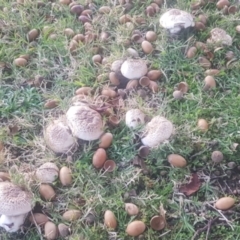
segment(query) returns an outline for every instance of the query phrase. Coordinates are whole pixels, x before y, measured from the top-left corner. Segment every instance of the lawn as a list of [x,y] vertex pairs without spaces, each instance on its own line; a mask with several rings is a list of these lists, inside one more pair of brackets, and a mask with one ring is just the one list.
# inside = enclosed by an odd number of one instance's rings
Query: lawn
[[[0,0],[0,171],[10,173],[11,181],[24,187],[33,193],[35,205],[32,213],[43,213],[56,225],[63,223],[72,230],[65,239],[73,240],[118,240],[142,239],[149,240],[235,240],[240,239],[240,145],[240,76],[240,26],[240,2],[230,0],[229,5],[220,10],[218,1],[203,1],[199,7],[196,1],[132,0],[105,1],[101,0],[92,1],[75,0],[89,12],[79,18],[68,5],[68,0],[52,1],[16,0]],[[72,154],[56,154],[47,147],[43,137],[43,131],[51,120],[66,113],[73,102],[76,90],[82,87],[92,87],[91,96],[84,96],[86,102],[100,111],[105,124],[104,131],[112,133],[113,137],[112,144],[106,150],[107,158],[115,161],[117,166],[112,173],[93,167],[92,160],[95,152],[98,148],[99,141],[78,141],[78,149]],[[171,121],[174,127],[174,132],[170,138],[156,148],[152,148],[149,154],[143,159],[136,159],[140,145],[139,136],[143,126],[133,130],[125,125],[125,115],[127,111],[137,107],[150,118],[159,115]],[[136,55],[147,62],[148,70],[161,70],[161,75],[155,82],[157,86],[155,90],[139,85],[133,88],[123,82],[115,87],[109,79],[112,64],[115,60],[132,58]],[[51,185],[57,196],[51,201],[45,201],[39,193],[39,182],[24,181],[24,174],[35,170],[45,162],[54,162],[60,170],[64,165],[72,171],[72,183],[64,187],[58,178]],[[194,28],[177,38],[169,36],[168,32],[159,25],[159,17],[171,8],[177,8],[193,14],[200,29]],[[44,227],[38,227],[31,223],[27,219],[22,229],[15,233],[8,233],[1,227],[0,240],[36,240],[45,239]],[[223,28],[232,38],[232,45],[218,46],[209,43],[205,49],[198,47],[191,58],[187,55],[190,48],[208,41],[212,28]],[[110,101],[114,107],[107,112],[96,100],[106,86],[114,90],[116,99]],[[127,225],[136,220],[141,220],[146,226],[145,231],[134,238],[126,233]],[[235,201],[234,205],[224,211],[215,206],[216,201],[223,197],[232,197]],[[156,33],[157,39],[149,44],[153,48],[149,53],[141,44],[148,30]],[[113,211],[118,224],[115,229],[108,228],[104,222],[104,215],[107,210]],[[185,167],[172,166],[167,159],[170,154],[179,154],[187,161]],[[151,228],[150,221],[154,215],[161,215],[165,222],[165,227],[157,231]],[[209,69],[218,69],[218,74],[213,77],[217,86],[206,89],[204,78],[209,74]],[[76,220],[68,221],[61,216],[69,209],[78,209],[81,214]],[[139,209],[139,214],[130,217],[124,209],[124,203],[134,203]],[[181,82],[187,83],[188,91],[178,100],[173,94]],[[223,155],[223,161],[215,162],[211,158],[213,151],[220,151]],[[198,119],[206,119],[208,126],[205,132],[198,127]],[[118,100],[121,87],[127,96]],[[205,25],[201,21],[200,13],[207,17]],[[78,36],[78,41],[72,40],[76,34],[83,34]],[[197,177],[197,183],[193,183],[191,176]],[[119,121],[111,121],[113,114]],[[92,22],[86,24],[81,21]]]

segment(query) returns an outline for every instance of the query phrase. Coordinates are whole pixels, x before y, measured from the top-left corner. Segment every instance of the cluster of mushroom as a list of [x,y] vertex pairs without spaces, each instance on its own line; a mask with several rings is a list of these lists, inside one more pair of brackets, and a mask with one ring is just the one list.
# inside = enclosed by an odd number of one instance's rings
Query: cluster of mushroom
[[85,105],[79,105],[77,106],[71,106],[67,112],[66,116],[62,116],[58,119],[51,122],[47,126],[44,131],[44,138],[47,145],[52,150],[56,153],[68,153],[72,148],[76,146],[77,143],[76,138],[84,140],[89,141],[97,140],[103,133],[103,121],[101,115],[96,111],[89,107]]
[[[140,235],[144,232],[146,228],[146,224],[143,221],[139,220],[135,220],[128,224],[126,228],[126,232],[129,236],[136,237]],[[165,216],[165,212],[160,212],[160,214],[152,217],[150,221],[150,225],[153,230],[159,231],[163,229],[165,227],[166,223]],[[117,219],[115,215],[111,210],[106,210],[104,216],[104,222],[107,228],[114,230],[117,228]],[[125,210],[129,216],[133,217],[134,216],[135,217],[139,215],[139,209],[135,204],[131,203],[125,203],[125,207],[124,205]]]
[[111,67],[111,71],[109,75],[110,82],[111,84],[116,86],[121,89],[125,86],[126,90],[137,89],[138,85],[149,88],[152,92],[156,93],[159,89],[158,85],[156,81],[162,76],[162,72],[159,70],[148,70],[147,64],[145,60],[143,60],[140,58],[129,58],[125,60],[117,60],[112,63]]

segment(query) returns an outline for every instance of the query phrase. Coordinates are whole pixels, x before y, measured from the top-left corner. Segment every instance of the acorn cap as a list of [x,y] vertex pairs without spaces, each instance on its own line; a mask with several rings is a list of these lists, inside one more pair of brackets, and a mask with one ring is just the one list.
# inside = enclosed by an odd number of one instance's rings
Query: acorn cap
[[10,182],[0,182],[0,214],[6,215],[9,216],[13,216],[25,214],[31,211],[32,209],[32,196],[30,192],[24,191],[21,187],[14,184]]
[[88,141],[97,140],[103,133],[103,123],[101,115],[96,111],[92,109],[87,106],[74,106],[70,107],[66,114],[67,118],[67,123],[71,130],[73,135],[80,139]]
[[144,76],[147,72],[148,70],[147,65],[145,61],[141,59],[126,59],[121,66],[121,72],[123,76],[129,79],[139,79]]
[[177,9],[170,9],[170,10],[164,13],[160,18],[160,25],[164,28],[169,30],[171,32],[169,33],[175,34],[181,31],[181,29],[185,29],[189,27],[193,27],[195,24],[193,18],[193,17],[191,14],[181,10]]

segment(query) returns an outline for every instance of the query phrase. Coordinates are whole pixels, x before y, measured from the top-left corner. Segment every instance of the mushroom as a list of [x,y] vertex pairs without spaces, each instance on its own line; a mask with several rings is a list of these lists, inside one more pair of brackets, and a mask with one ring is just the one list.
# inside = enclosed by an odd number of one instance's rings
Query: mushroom
[[129,128],[133,128],[134,129],[138,127],[139,125],[144,124],[145,120],[144,121],[145,115],[141,110],[137,109],[131,109],[126,112],[125,122],[126,124]]
[[140,59],[129,59],[125,60],[121,66],[121,72],[123,76],[129,79],[139,79],[145,75],[148,71],[147,65],[145,61],[139,58]]
[[210,33],[211,35],[211,36],[207,41],[208,43],[212,43],[218,45],[216,46],[228,45],[226,46],[231,46],[232,44],[232,37],[226,33],[226,31],[220,28],[216,28],[212,29]]
[[0,214],[2,214],[0,220],[0,226],[4,228],[6,231],[10,232],[14,232],[18,231],[21,226],[24,222],[27,215],[32,209],[32,196],[30,192],[24,191],[21,187],[14,184],[10,182],[0,182]]
[[67,122],[74,136],[75,136],[80,139],[88,141],[96,140],[100,138],[100,137],[103,133],[103,121],[101,115],[96,111],[88,107],[88,106],[81,105],[79,106],[71,106],[67,112],[66,114],[67,118]]
[[146,126],[145,130],[141,139],[141,140],[144,145],[152,148],[157,147],[166,140],[168,140],[172,134],[173,132],[173,124],[167,119],[163,117],[159,116],[155,116]]
[[194,22],[193,17],[191,14],[181,10],[177,9],[170,9],[170,10],[166,12],[161,16],[159,21],[161,26],[166,29],[173,35],[180,33],[182,29],[186,29],[190,27],[194,27],[195,23]]
[[47,162],[43,164],[36,170],[36,176],[38,180],[42,183],[53,183],[58,177],[59,172],[59,168],[57,167],[55,163],[49,162]]
[[68,127],[63,119],[57,119],[48,124],[44,131],[44,137],[46,144],[50,149],[56,153],[65,153],[69,151],[75,144],[75,140],[70,131],[69,127]]

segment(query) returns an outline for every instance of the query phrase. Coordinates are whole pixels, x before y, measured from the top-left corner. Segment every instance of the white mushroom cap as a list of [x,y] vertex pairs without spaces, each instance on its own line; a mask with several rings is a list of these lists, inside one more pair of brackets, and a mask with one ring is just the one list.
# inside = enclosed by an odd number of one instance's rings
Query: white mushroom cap
[[155,116],[146,126],[144,134],[144,136],[141,140],[143,144],[149,147],[157,147],[166,140],[168,140],[172,134],[173,132],[173,125],[170,121],[163,117],[159,116]]
[[220,28],[215,28],[213,29],[212,29],[210,33],[211,33],[211,37],[212,38],[208,39],[208,43],[209,42],[215,43],[219,45],[226,45],[231,46],[232,44],[232,37],[226,33],[226,31]]
[[48,125],[44,131],[44,139],[46,143],[47,146],[56,153],[65,153],[69,151],[75,144],[75,140],[71,133],[71,132],[69,128],[66,124],[63,119],[58,119],[53,121]]
[[22,225],[23,225],[26,218],[27,214],[20,214],[22,215],[12,216],[1,215],[0,220],[0,227],[2,227],[8,232],[15,232],[19,230]]
[[142,124],[146,123],[145,122],[144,117],[145,119],[145,115],[141,110],[137,109],[131,109],[126,112],[125,121],[126,125],[130,128],[135,128]]
[[80,139],[89,141],[96,140],[103,134],[103,123],[101,115],[96,111],[86,106],[80,106],[82,105],[78,106],[74,106],[70,107],[66,114],[67,118],[68,125],[72,131],[73,135]]
[[195,25],[193,17],[191,14],[181,10],[177,9],[171,9],[163,14],[160,18],[160,23],[162,27],[169,30],[171,32],[169,33],[175,34],[179,32],[184,28],[185,29],[189,27],[193,27]]
[[59,168],[57,167],[55,163],[49,162],[47,162],[42,165],[36,170],[36,176],[38,180],[42,183],[51,183],[55,181],[58,177],[59,172]]
[[121,66],[121,72],[123,76],[129,79],[139,79],[144,76],[147,72],[148,70],[147,66],[146,61],[145,61],[141,59],[126,59]]
[[10,182],[0,182],[0,214],[6,215],[9,216],[14,216],[24,214],[29,212],[32,208],[32,197],[31,193],[24,190],[21,187],[14,184]]

